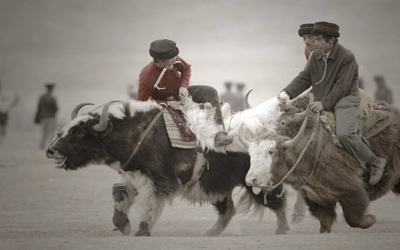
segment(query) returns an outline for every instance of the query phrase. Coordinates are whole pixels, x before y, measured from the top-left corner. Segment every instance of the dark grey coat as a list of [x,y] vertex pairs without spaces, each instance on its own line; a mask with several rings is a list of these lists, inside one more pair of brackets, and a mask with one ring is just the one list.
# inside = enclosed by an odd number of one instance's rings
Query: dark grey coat
[[358,79],[358,66],[354,54],[342,46],[337,42],[333,47],[327,61],[327,68],[325,77],[321,83],[317,84],[323,77],[325,68],[325,64],[321,52],[316,52],[312,54],[304,70],[295,78],[292,81],[283,91],[286,91],[292,100],[306,90],[311,86],[313,87],[313,91],[316,101],[321,101],[325,110],[331,111],[339,100],[346,96],[359,96],[357,83]]

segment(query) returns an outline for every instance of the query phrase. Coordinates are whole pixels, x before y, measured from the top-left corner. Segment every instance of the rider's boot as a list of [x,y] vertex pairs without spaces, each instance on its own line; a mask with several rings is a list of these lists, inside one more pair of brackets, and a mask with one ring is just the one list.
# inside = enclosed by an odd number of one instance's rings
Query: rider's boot
[[383,175],[387,161],[386,159],[380,157],[374,156],[373,156],[369,162],[366,164],[370,166],[370,176],[369,183],[372,187],[373,186],[378,183],[381,179]]

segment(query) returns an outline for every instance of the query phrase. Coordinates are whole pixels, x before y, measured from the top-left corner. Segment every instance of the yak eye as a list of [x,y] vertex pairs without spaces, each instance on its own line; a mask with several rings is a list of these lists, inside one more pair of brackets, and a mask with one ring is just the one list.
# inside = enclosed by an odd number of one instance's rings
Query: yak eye
[[269,155],[273,155],[274,154],[274,150],[269,150]]

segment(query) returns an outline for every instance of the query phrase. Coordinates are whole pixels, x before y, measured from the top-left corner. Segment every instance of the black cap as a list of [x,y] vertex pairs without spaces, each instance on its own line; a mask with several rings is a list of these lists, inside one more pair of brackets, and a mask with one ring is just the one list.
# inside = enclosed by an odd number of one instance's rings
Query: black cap
[[167,39],[161,39],[159,40],[153,41],[150,46],[150,50],[149,51],[151,56],[155,59],[170,59],[178,55],[179,54],[179,50],[175,42]]
[[300,25],[300,29],[298,31],[299,36],[302,37],[304,35],[311,35],[311,32],[313,28],[313,23],[306,23],[308,24],[304,24]]
[[316,22],[313,27],[312,34],[314,36],[321,35],[325,35],[333,37],[339,37],[340,35],[339,31],[339,27],[337,24],[326,22],[322,21],[324,22]]

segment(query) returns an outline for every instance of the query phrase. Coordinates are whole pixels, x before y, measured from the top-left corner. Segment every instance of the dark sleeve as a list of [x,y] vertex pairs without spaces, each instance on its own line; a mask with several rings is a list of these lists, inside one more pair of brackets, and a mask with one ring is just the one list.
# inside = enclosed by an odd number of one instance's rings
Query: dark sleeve
[[310,63],[307,63],[306,67],[305,68],[302,72],[300,72],[298,76],[292,80],[292,82],[286,87],[282,90],[289,94],[290,98],[291,99],[295,98],[306,90],[311,86],[311,84]]
[[323,106],[327,110],[332,110],[337,102],[347,94],[350,88],[353,81],[354,75],[358,70],[358,65],[355,59],[354,54],[345,59],[347,59],[341,67],[340,67],[336,82],[335,82],[331,91],[323,98],[322,98],[321,102]]

